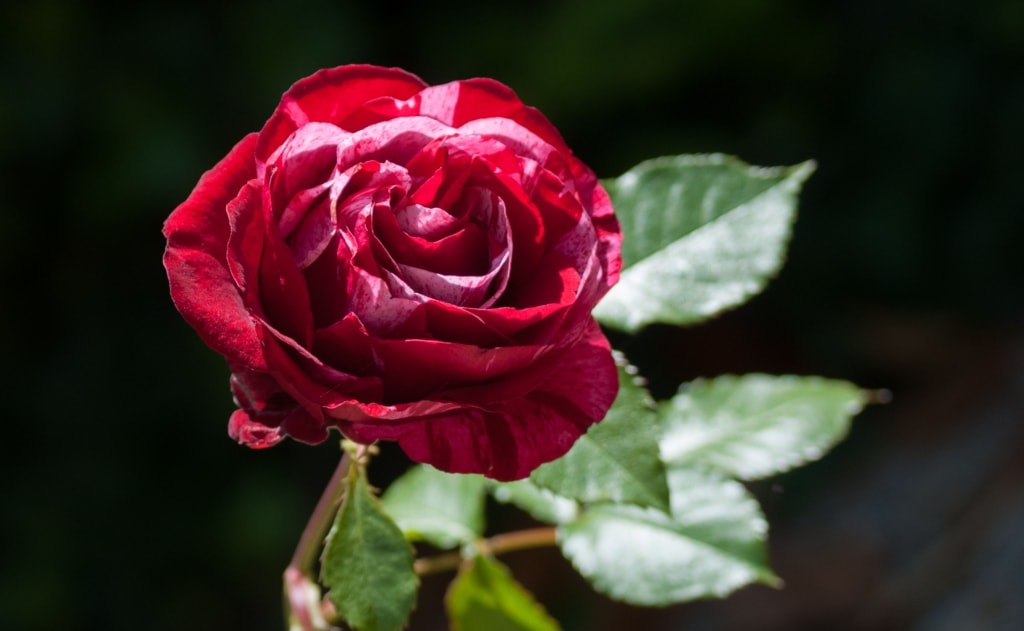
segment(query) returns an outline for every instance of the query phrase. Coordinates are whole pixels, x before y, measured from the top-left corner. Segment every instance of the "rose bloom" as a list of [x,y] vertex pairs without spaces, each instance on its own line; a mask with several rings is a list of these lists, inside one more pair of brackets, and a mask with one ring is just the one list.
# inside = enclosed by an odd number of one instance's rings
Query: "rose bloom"
[[397,441],[410,458],[450,472],[476,472],[503,481],[527,476],[536,466],[563,455],[590,425],[602,419],[618,391],[617,373],[608,343],[590,312],[619,276],[621,235],[608,196],[591,170],[574,157],[550,121],[497,81],[476,78],[432,87],[402,70],[360,65],[323,70],[292,85],[260,132],[248,135],[200,179],[192,194],[167,218],[165,263],[174,304],[207,344],[227,359],[236,405],[228,427],[231,437],[252,447],[267,447],[287,436],[310,444],[324,441],[331,426],[356,442]]

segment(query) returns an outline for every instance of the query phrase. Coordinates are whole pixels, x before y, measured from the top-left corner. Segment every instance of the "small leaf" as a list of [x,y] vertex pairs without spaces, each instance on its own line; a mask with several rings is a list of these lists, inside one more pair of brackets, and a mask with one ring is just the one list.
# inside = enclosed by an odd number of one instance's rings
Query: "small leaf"
[[613,598],[639,605],[662,606],[709,596],[723,597],[741,586],[755,582],[777,585],[778,580],[767,566],[764,542],[767,525],[756,502],[741,484],[712,471],[695,469],[677,469],[668,473],[669,484],[672,494],[671,515],[649,508],[620,505],[598,505],[589,510],[579,520],[559,527],[561,550],[577,569],[599,591]]
[[517,481],[502,483],[493,483],[491,487],[491,493],[497,501],[504,503],[510,503],[526,511],[537,520],[551,524],[561,524],[576,518],[579,513],[579,505],[573,500],[559,496],[545,489],[538,487],[528,479],[517,480]]
[[381,498],[384,507],[409,540],[425,540],[442,549],[447,549],[475,541],[483,534],[484,520],[485,479],[478,475],[453,474],[442,472],[428,465],[417,465],[393,482]]
[[661,456],[669,467],[702,464],[719,468],[741,479],[754,479],[778,473],[820,457],[847,433],[851,417],[860,411],[864,402],[864,395],[857,387],[847,382],[814,377],[752,375],[728,376],[692,382],[671,400],[662,404],[659,410],[663,429]]
[[446,600],[446,604],[452,631],[559,631],[559,625],[544,610],[525,589],[516,582],[506,567],[492,558],[480,554],[464,565],[450,587]]
[[601,323],[630,332],[655,322],[683,325],[695,323],[741,303],[760,291],[781,267],[794,220],[797,194],[814,167],[810,162],[783,169],[752,168],[738,160],[718,155],[704,156],[682,155],[643,162],[618,178],[604,183],[611,197],[623,231],[623,272],[620,280],[593,311]]
[[668,509],[668,493],[664,467],[659,458],[658,440],[660,431],[655,406],[646,389],[636,383],[636,370],[619,357],[619,390],[616,400],[603,421],[592,426],[584,436],[580,437],[566,455],[535,470],[529,480],[557,494],[586,503],[613,501]]
[[397,526],[382,510],[370,491],[362,467],[357,467],[350,476],[344,501],[327,540],[321,562],[321,579],[329,589],[328,596],[348,624],[360,631],[398,631],[404,627],[414,606],[419,582],[413,568],[413,551]]

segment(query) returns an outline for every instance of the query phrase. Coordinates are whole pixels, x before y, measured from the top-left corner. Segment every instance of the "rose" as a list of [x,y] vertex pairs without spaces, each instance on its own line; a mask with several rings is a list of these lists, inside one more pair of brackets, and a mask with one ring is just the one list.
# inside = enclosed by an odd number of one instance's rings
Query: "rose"
[[617,374],[608,343],[589,312],[619,277],[621,236],[608,197],[591,170],[574,157],[550,122],[505,86],[484,78],[430,87],[405,71],[368,66],[346,66],[321,71],[292,85],[260,132],[248,135],[200,179],[190,196],[167,218],[165,261],[173,302],[206,343],[228,360],[237,409],[229,421],[230,436],[253,447],[267,447],[287,436],[313,444],[325,439],[330,426],[357,442],[395,440],[412,459],[452,472],[479,472],[500,480],[524,477],[538,465],[561,456],[590,425],[602,419],[617,393]]

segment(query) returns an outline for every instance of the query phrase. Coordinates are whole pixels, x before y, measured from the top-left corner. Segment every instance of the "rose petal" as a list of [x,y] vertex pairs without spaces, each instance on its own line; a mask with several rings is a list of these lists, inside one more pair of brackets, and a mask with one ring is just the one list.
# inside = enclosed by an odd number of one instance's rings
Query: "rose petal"
[[371,375],[375,371],[376,365],[369,332],[355,314],[350,313],[328,327],[315,332],[312,353],[327,365],[344,372],[354,375]]
[[315,330],[331,326],[346,315],[348,302],[348,283],[347,272],[352,256],[347,242],[336,231],[323,253],[310,265],[303,270],[310,300]]
[[189,197],[175,209],[164,224],[163,233],[168,241],[163,260],[168,275],[171,297],[183,317],[197,332],[206,344],[232,361],[257,369],[265,366],[256,329],[224,258],[230,231],[225,207],[254,175],[253,154],[257,136],[251,133],[231,149],[226,157],[202,176]]
[[328,366],[305,349],[295,345],[293,340],[265,324],[265,352],[270,373],[282,390],[288,394],[316,420],[322,423],[325,408],[359,400],[379,400],[381,396],[381,382],[379,377],[352,375]]
[[269,209],[264,209],[264,245],[259,270],[260,305],[268,320],[277,329],[296,340],[301,345],[306,346],[310,345],[313,329],[313,320],[309,297],[304,277],[295,262],[291,252],[275,225]]
[[415,155],[434,140],[453,133],[453,129],[432,119],[424,117],[409,117],[398,120],[389,120],[374,124],[345,136],[338,146],[337,163],[339,171],[343,171],[355,165],[369,160],[404,165]]
[[310,266],[328,247],[335,236],[335,227],[331,214],[330,202],[326,190],[316,198],[310,200],[301,220],[287,242],[295,263],[302,270]]
[[[374,213],[373,223],[374,233],[388,257],[397,264],[403,263],[443,273],[484,273],[489,269],[488,234],[476,224],[469,224],[466,218],[458,222],[461,226],[456,231],[433,240],[409,234],[402,229],[394,212],[389,208]],[[408,215],[414,212],[405,207],[397,212]],[[438,208],[438,213],[446,214]]]
[[255,420],[245,410],[239,409],[233,412],[229,419],[228,430],[229,437],[239,443],[254,449],[261,449],[273,446],[285,438],[286,434],[280,426],[270,427]]
[[320,71],[293,84],[284,95],[275,111],[259,133],[259,141],[256,152],[258,162],[265,163],[271,154],[296,129],[311,122],[326,122],[338,125],[350,131],[362,128],[343,125],[343,121],[366,102],[379,97],[393,97],[405,99],[420,91],[425,85],[419,78],[400,69],[361,65],[350,65]]
[[543,386],[524,397],[507,401],[485,410],[470,408],[405,424],[398,443],[409,457],[448,472],[461,473],[477,472],[498,480],[512,480],[526,477],[539,465],[564,455],[591,424],[600,420],[614,401],[618,387],[617,371],[607,341],[595,323],[591,323],[585,341],[568,349],[561,362]]
[[[335,167],[338,146],[352,135],[334,125],[326,123],[311,123],[296,130],[270,157],[265,169],[258,172],[259,178],[266,178],[267,169],[274,173],[274,207],[284,210],[298,192],[310,188],[321,188]],[[286,216],[280,218],[283,233],[287,234],[297,220]]]
[[429,116],[454,127],[461,127],[470,121],[487,118],[500,118],[514,121],[563,153],[571,153],[559,133],[543,114],[534,108],[524,105],[510,88],[494,80],[479,78],[428,87],[410,100],[418,99],[418,114]]
[[259,304],[259,267],[265,239],[261,198],[261,189],[258,181],[254,180],[243,186],[236,198],[227,204],[225,209],[229,226],[229,234],[226,251],[226,263],[246,305],[255,306]]
[[393,274],[381,269],[370,256],[358,256],[353,259],[353,265],[350,269],[348,292],[349,298],[348,311],[355,313],[372,334],[396,337],[401,336],[403,331],[413,335],[424,330],[425,318],[421,309],[422,298],[417,297],[408,287],[406,293],[401,293],[393,282],[389,284],[389,280],[395,281]]
[[398,340],[374,339],[372,343],[375,356],[383,367],[384,401],[392,403],[402,403],[431,397],[448,389],[471,384],[485,383],[521,369],[538,360],[548,350],[539,346],[518,346],[491,348],[435,340],[405,339]]

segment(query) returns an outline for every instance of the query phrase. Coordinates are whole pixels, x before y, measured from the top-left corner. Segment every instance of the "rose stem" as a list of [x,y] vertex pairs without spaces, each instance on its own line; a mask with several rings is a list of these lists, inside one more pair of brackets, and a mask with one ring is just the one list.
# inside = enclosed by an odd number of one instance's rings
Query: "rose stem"
[[302,631],[315,631],[328,628],[320,610],[320,590],[311,576],[314,561],[332,521],[344,487],[342,482],[347,476],[351,461],[348,450],[344,450],[339,464],[319,500],[301,536],[292,558],[284,573],[284,589],[287,605],[286,619],[290,628],[297,628],[291,622],[295,622]]
[[[497,555],[507,552],[554,545],[557,543],[557,530],[553,527],[538,528],[501,534],[479,542],[477,546],[481,553],[492,555]],[[416,573],[421,576],[453,570],[459,567],[463,560],[462,555],[458,552],[452,552],[432,557],[417,559],[414,566]]]
[[298,569],[303,575],[307,576],[311,575],[313,565],[320,547],[323,543],[327,532],[333,520],[344,486],[342,482],[346,476],[350,465],[350,457],[347,450],[343,450],[342,457],[327,486],[324,490],[301,536],[288,567]]

